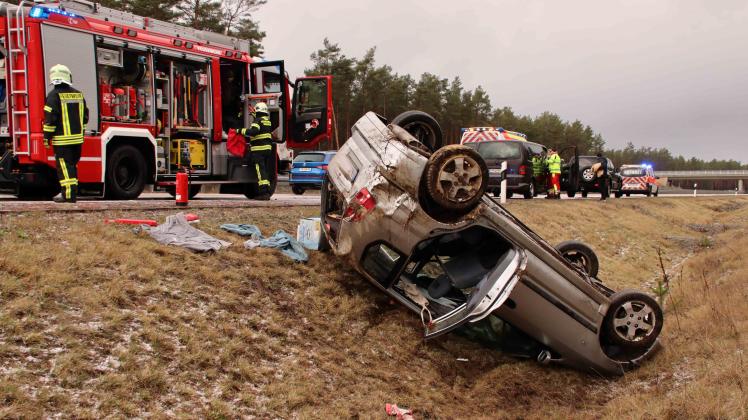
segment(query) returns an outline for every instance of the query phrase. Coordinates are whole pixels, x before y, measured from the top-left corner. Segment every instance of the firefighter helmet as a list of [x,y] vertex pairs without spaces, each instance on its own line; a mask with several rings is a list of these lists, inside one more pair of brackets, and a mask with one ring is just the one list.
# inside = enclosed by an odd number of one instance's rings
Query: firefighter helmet
[[50,69],[49,78],[51,84],[58,85],[62,83],[72,84],[72,75],[70,69],[66,66],[61,64],[57,64]]
[[258,102],[254,107],[256,113],[261,113],[268,114],[268,108],[266,103],[262,102]]

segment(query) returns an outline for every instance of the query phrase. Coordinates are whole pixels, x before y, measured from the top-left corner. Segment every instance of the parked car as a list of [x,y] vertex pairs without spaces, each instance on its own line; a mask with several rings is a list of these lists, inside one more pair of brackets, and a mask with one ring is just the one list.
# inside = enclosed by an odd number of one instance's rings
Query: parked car
[[616,197],[620,197],[624,194],[629,197],[632,194],[644,194],[648,197],[653,196],[658,196],[659,191],[659,187],[656,181],[657,178],[651,165],[643,165],[623,165],[620,169],[620,174],[622,181],[622,186],[620,190],[615,193]]
[[[599,162],[598,156],[573,156],[563,165],[562,170],[561,184],[562,190],[566,191],[569,197],[574,197],[577,193],[581,193],[582,197],[587,197],[588,193],[593,192],[600,192],[600,181],[593,169],[594,165]],[[618,196],[617,192],[621,189],[622,180],[620,175],[616,172],[614,163],[606,157],[608,164],[608,176],[607,180],[609,193]]]
[[502,162],[507,161],[507,170],[506,174],[507,184],[507,198],[511,198],[513,194],[522,194],[525,199],[530,199],[537,195],[536,187],[533,181],[532,156],[536,153],[545,156],[547,149],[542,145],[528,141],[506,140],[490,141],[467,142],[462,145],[472,148],[478,152],[486,163],[489,170],[488,189],[496,196],[500,196],[501,172]]
[[430,339],[491,317],[501,319],[538,345],[533,357],[543,363],[556,363],[600,374],[620,374],[656,352],[663,321],[662,309],[652,297],[637,291],[612,291],[597,276],[597,257],[589,247],[579,242],[565,242],[554,248],[488,195],[488,168],[476,150],[462,145],[451,145],[432,151],[396,124],[389,124],[374,113],[367,113],[352,127],[352,136],[330,162],[328,176],[322,188],[321,214],[325,240],[335,254],[345,259],[372,284],[420,316],[423,322],[425,339]]
[[292,167],[289,176],[289,184],[294,194],[301,195],[307,190],[312,189],[319,189],[327,172],[329,162],[335,154],[335,151],[310,151],[297,154],[293,161]]

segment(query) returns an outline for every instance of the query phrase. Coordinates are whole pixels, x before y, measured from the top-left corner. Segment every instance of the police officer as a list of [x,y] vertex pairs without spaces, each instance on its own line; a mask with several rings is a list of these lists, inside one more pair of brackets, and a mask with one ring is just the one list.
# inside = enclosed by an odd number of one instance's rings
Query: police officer
[[88,120],[88,110],[83,94],[72,86],[72,76],[69,68],[58,63],[50,69],[49,78],[53,88],[46,98],[44,109],[44,145],[48,148],[50,140],[54,150],[58,177],[62,191],[61,198],[55,198],[55,202],[76,202],[78,189],[77,166],[81,156],[81,151],[84,140],[84,130]]
[[258,190],[259,194],[255,199],[262,200],[269,200],[271,195],[270,171],[274,166],[274,158],[272,150],[272,129],[267,106],[264,102],[259,102],[254,107],[253,115],[254,120],[249,129],[245,128],[240,128],[239,133],[243,135],[249,139],[249,150],[251,163],[254,164],[257,175],[258,183]]

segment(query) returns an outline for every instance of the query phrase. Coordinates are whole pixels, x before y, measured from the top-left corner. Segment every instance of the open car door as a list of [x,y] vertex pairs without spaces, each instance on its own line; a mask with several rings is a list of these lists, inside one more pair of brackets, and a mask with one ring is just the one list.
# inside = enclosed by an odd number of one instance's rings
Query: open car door
[[311,76],[296,79],[294,87],[294,95],[288,125],[288,146],[293,148],[306,149],[314,148],[320,142],[330,139],[332,135],[332,120],[333,116],[332,93],[332,76]]
[[468,322],[476,322],[488,316],[508,299],[511,292],[518,281],[526,264],[526,256],[524,252],[513,249],[506,254],[497,265],[476,288],[471,294],[467,302],[454,310],[430,322],[426,327],[424,334],[425,339],[430,339],[447,333]]

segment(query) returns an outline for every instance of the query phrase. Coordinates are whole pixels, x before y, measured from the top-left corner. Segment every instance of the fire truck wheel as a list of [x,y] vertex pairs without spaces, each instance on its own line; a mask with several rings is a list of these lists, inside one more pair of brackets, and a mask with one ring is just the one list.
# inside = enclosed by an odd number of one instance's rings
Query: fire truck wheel
[[106,178],[107,196],[111,198],[125,200],[137,198],[142,192],[145,186],[147,169],[145,159],[141,152],[133,146],[129,145],[122,145],[114,149],[114,150],[108,158],[106,173]]
[[460,145],[450,145],[437,150],[429,159],[426,165],[423,176],[423,182],[429,198],[439,207],[443,210],[464,213],[471,211],[480,201],[486,190],[488,182],[488,171],[485,161],[474,149]]
[[391,123],[399,126],[407,131],[431,151],[433,152],[441,147],[443,143],[443,133],[439,124],[431,115],[421,111],[407,111],[400,114],[393,119]]
[[594,251],[589,246],[584,243],[579,241],[570,240],[559,243],[555,247],[567,261],[578,267],[592,277],[596,277],[599,270],[599,261]]

